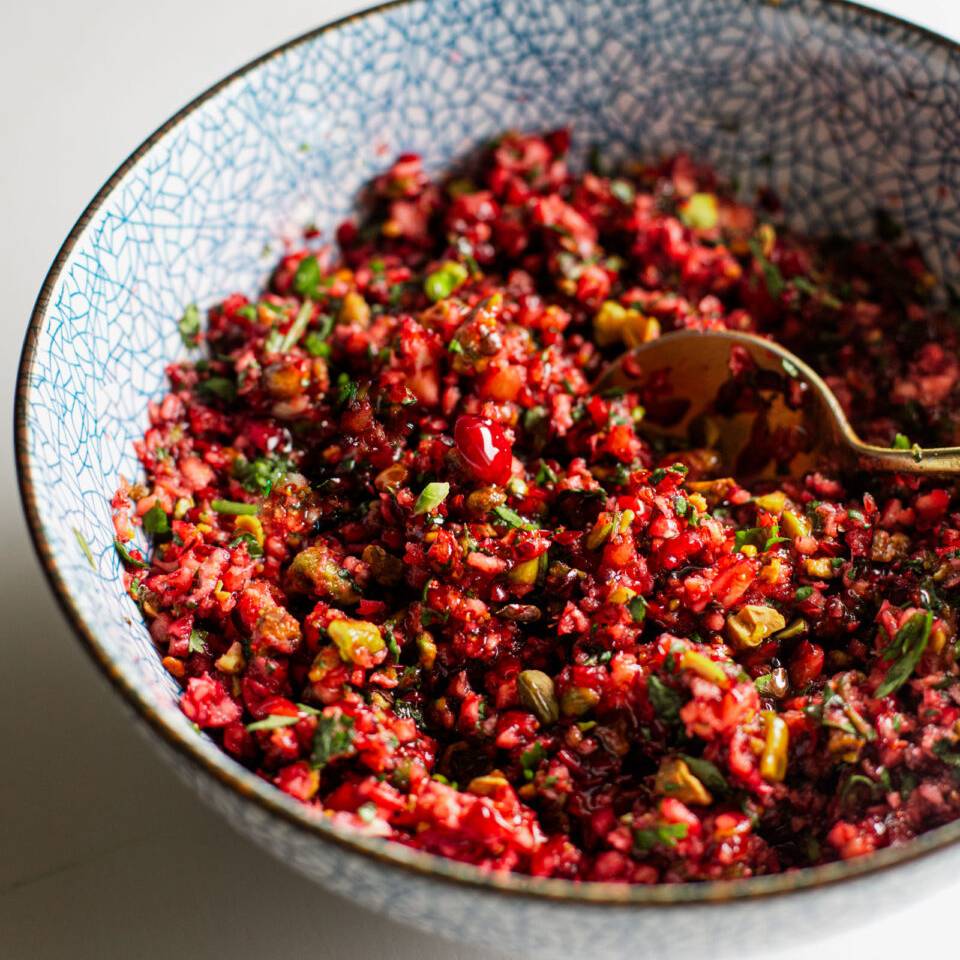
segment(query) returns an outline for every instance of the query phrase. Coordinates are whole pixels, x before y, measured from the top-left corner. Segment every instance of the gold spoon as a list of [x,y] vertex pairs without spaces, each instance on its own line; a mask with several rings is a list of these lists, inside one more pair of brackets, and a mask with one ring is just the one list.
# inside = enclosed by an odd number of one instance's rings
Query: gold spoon
[[[724,472],[760,476],[797,475],[826,462],[851,470],[927,475],[960,475],[960,447],[891,449],[864,443],[853,430],[834,394],[815,371],[790,351],[771,341],[751,334],[729,331],[683,331],[669,333],[623,354],[604,369],[593,386],[596,391],[641,388],[655,378],[651,392],[670,401],[662,406],[673,413],[646,418],[642,428],[668,445],[674,440],[682,447],[700,439],[718,451]],[[751,456],[751,445],[757,447],[757,411],[718,412],[716,400],[723,387],[731,382],[731,348],[740,347],[750,355],[759,372],[753,379],[766,419],[760,431],[770,444],[770,456]],[[791,405],[786,402],[785,385],[803,402]]]

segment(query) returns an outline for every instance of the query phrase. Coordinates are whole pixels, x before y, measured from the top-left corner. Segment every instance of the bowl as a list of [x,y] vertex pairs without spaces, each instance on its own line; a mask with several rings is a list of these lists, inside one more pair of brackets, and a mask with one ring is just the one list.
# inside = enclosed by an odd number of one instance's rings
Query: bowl
[[143,433],[148,403],[164,394],[164,366],[183,352],[174,320],[186,302],[212,303],[235,289],[255,291],[264,280],[280,240],[312,221],[328,233],[349,210],[358,189],[396,153],[416,150],[436,169],[506,128],[541,129],[572,125],[575,155],[598,143],[613,160],[685,150],[736,177],[746,196],[764,182],[781,194],[793,224],[812,232],[869,233],[877,206],[889,207],[924,248],[933,271],[955,282],[960,228],[960,156],[953,132],[960,127],[960,48],[938,36],[849,3],[667,0],[417,0],[390,4],[317,30],[262,56],[206,92],[158,129],[112,176],[75,225],[42,286],[24,346],[16,405],[17,454],[21,491],[32,534],[51,586],[80,639],[156,746],[190,785],[240,832],[331,890],[409,923],[501,952],[620,954],[643,945],[652,956],[719,955],[760,936],[768,947],[873,914],[952,877],[960,866],[960,821],[868,857],[786,874],[720,883],[635,887],[499,876],[336,828],[247,771],[193,728],[177,707],[176,690],[121,582],[108,504],[120,477],[139,473],[132,442]]

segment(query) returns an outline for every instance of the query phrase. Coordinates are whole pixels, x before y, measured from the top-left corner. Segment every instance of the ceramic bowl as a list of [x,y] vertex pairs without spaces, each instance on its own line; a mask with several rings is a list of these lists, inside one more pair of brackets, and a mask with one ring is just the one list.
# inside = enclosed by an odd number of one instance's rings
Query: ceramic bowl
[[139,474],[132,443],[145,429],[147,404],[165,392],[164,367],[182,351],[174,319],[191,300],[206,306],[233,290],[257,291],[277,255],[278,241],[312,221],[327,232],[349,211],[355,192],[397,152],[417,151],[436,169],[506,128],[539,129],[571,124],[576,154],[596,142],[615,160],[685,149],[738,179],[745,196],[762,182],[779,191],[793,223],[807,231],[871,231],[876,206],[888,207],[923,246],[935,271],[955,281],[960,233],[960,55],[956,44],[849,3],[809,0],[414,0],[385,6],[317,30],[260,58],[212,88],[161,127],[113,175],[72,230],[43,285],[26,339],[17,398],[17,452],[24,505],[46,574],[77,634],[155,744],[185,779],[239,831],[324,886],[401,920],[503,952],[717,956],[761,936],[769,946],[875,912],[952,877],[960,867],[960,821],[872,857],[783,875],[719,884],[631,887],[495,876],[335,828],[248,772],[192,728],[176,706],[176,689],[121,583],[108,502],[121,477]]

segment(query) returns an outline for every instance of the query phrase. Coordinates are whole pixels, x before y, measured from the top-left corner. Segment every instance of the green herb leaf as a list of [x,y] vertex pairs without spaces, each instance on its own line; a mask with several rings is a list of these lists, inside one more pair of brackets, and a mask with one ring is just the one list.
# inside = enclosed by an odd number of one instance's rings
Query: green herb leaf
[[715,764],[702,758],[682,754],[680,755],[690,770],[710,792],[722,794],[729,789],[726,779]]
[[207,653],[206,640],[208,632],[199,628],[193,628],[190,634],[188,648],[190,653]]
[[450,484],[446,482],[431,482],[424,487],[415,504],[413,514],[415,516],[432,511],[444,501],[450,492]]
[[155,536],[161,536],[169,533],[170,529],[169,519],[166,513],[159,504],[156,504],[143,515],[142,522],[144,531]]
[[231,550],[242,543],[246,543],[247,553],[250,558],[258,558],[263,556],[263,549],[253,534],[248,531],[242,531],[229,543]]
[[926,648],[932,627],[933,615],[931,611],[916,613],[899,629],[891,644],[883,651],[884,660],[895,659],[877,690],[875,696],[879,698],[886,696],[895,691],[909,679],[920,660]]
[[531,747],[521,753],[520,760],[522,770],[525,779],[532,780],[538,767],[546,756],[546,751],[540,742],[536,741]]
[[232,402],[236,397],[236,385],[233,380],[223,377],[215,376],[199,382],[196,388],[200,391],[217,397],[226,402]]
[[253,732],[263,730],[273,730],[294,725],[301,719],[299,716],[275,715],[271,714],[265,718],[247,725],[246,728],[248,732]]
[[125,545],[120,540],[115,540],[114,543],[115,548],[121,559],[127,565],[142,569],[149,569],[150,564],[142,560],[137,559],[132,556]]
[[639,852],[648,852],[659,844],[672,849],[676,846],[679,840],[686,838],[688,831],[688,825],[684,823],[663,823],[654,828],[635,829],[633,833],[634,845],[635,850]]
[[220,514],[231,515],[256,515],[259,511],[259,505],[221,499],[215,499],[210,504],[211,508],[216,512]]
[[178,328],[182,342],[189,349],[195,349],[199,343],[199,335],[201,324],[200,312],[196,304],[189,304],[178,322]]
[[311,755],[311,762],[314,767],[322,767],[333,759],[347,754],[351,751],[355,734],[353,718],[342,714],[331,716],[324,715],[319,718],[317,728],[314,736]]
[[300,261],[294,276],[293,285],[296,292],[304,297],[311,297],[315,295],[321,279],[321,271],[316,257],[309,255]]
[[911,442],[907,436],[901,433],[897,433],[891,446],[892,449],[903,450],[907,450],[911,449]]
[[651,704],[660,719],[667,723],[676,722],[679,718],[679,713],[682,703],[680,695],[670,687],[665,684],[655,675],[651,674],[648,678],[647,687],[648,696]]
[[531,531],[539,529],[536,525],[526,520],[510,508],[504,505],[499,505],[494,507],[492,512],[497,516],[497,518],[511,527]]

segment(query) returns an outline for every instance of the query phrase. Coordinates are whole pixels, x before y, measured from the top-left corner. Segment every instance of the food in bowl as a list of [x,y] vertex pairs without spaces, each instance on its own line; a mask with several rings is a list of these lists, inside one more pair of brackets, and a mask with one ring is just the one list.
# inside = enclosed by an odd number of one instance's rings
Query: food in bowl
[[[288,794],[352,828],[489,869],[582,880],[652,883],[745,877],[867,854],[960,816],[960,690],[955,605],[960,576],[960,518],[951,511],[955,486],[917,478],[844,475],[830,469],[776,481],[719,476],[711,444],[666,449],[644,432],[669,395],[655,377],[633,393],[597,394],[590,385],[607,359],[673,328],[750,330],[775,337],[821,370],[864,439],[899,447],[957,442],[957,331],[920,256],[883,216],[876,242],[807,239],[782,227],[772,194],[745,206],[711,171],[682,156],[614,175],[568,169],[566,133],[502,136],[468,176],[430,180],[417,156],[403,155],[371,185],[362,220],[339,227],[337,253],[313,234],[282,258],[261,296],[232,295],[203,316],[191,305],[179,322],[192,358],[169,366],[170,394],[150,408],[150,426],[137,448],[146,480],[122,485],[112,504],[125,577],[169,672],[183,684],[182,711],[228,753]],[[751,398],[749,359],[731,356],[738,396]],[[129,544],[138,523],[154,540],[149,559]],[[767,455],[793,438],[757,435],[756,447]]]

